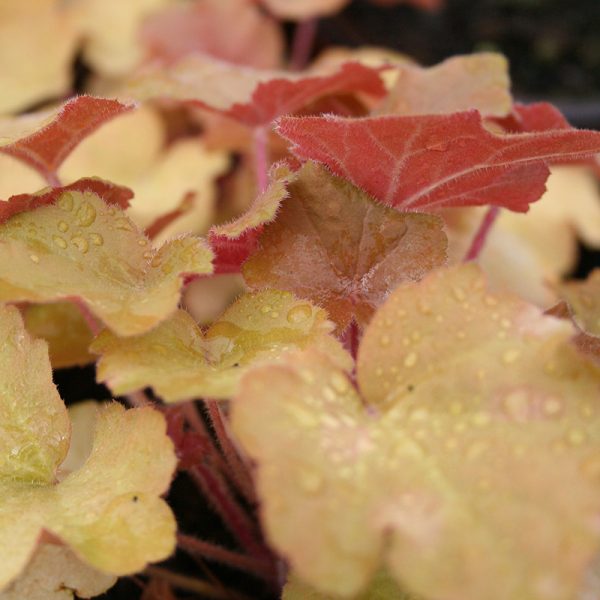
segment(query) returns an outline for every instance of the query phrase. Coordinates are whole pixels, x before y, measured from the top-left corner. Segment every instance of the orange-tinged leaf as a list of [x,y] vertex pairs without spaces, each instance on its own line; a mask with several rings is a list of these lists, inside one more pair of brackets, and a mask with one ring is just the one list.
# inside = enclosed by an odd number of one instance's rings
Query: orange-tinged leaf
[[22,311],[23,317],[27,331],[35,337],[44,339],[48,344],[48,350],[52,367],[56,369],[88,364],[94,361],[94,357],[88,353],[88,349],[93,337],[92,333],[85,319],[76,305],[70,302],[58,302],[43,304],[32,304],[25,307]]
[[127,411],[115,402],[99,411],[91,454],[83,466],[57,483],[58,467],[65,458],[69,445],[70,425],[66,409],[54,388],[45,342],[31,339],[25,330],[17,308],[0,307],[0,334],[4,342],[0,360],[0,378],[6,388],[0,400],[1,421],[0,514],[0,590],[11,583],[25,568],[44,530],[63,541],[87,564],[108,574],[119,575],[137,572],[148,562],[165,558],[173,551],[175,524],[171,511],[159,496],[167,490],[176,462],[172,444],[166,433],[166,422],[161,414],[149,408]]
[[254,4],[245,0],[204,0],[200,2],[181,3],[175,4],[152,16],[143,23],[141,34],[150,59],[170,63],[194,52],[202,52],[232,63],[268,69],[279,67],[283,55],[284,43],[281,29],[276,20],[268,16]]
[[588,567],[600,544],[600,529],[595,525],[600,509],[598,468],[600,453],[600,369],[580,355],[570,342],[573,327],[510,295],[491,295],[477,266],[470,264],[434,272],[417,284],[406,284],[397,289],[373,318],[359,349],[356,390],[347,376],[315,351],[297,354],[277,365],[256,368],[242,379],[232,410],[232,430],[257,466],[257,482],[266,533],[273,547],[287,558],[295,574],[324,593],[349,597],[361,592],[378,568],[385,564],[395,579],[418,596],[451,600],[571,600],[579,595]]
[[305,301],[294,298],[291,293],[272,290],[267,290],[254,294],[246,294],[226,310],[224,314],[203,334],[189,314],[182,310],[147,334],[121,340],[106,330],[101,333],[91,347],[91,351],[101,355],[97,368],[97,380],[106,383],[115,394],[122,394],[150,386],[167,402],[176,402],[201,397],[225,399],[233,395],[241,375],[258,364],[275,361],[290,351],[315,346],[331,356],[332,361],[343,366],[349,366],[349,357],[340,344],[331,334],[333,327],[325,312]]
[[332,175],[320,165],[310,162],[305,164],[288,186],[289,198],[284,201],[276,220],[266,226],[259,240],[260,247],[243,266],[241,273],[252,288],[271,287],[289,290],[325,308],[341,332],[354,318],[364,326],[378,305],[382,303],[393,288],[401,282],[418,280],[428,271],[444,263],[447,242],[441,220],[437,216],[413,213],[402,213],[375,203],[365,193],[346,181]]
[[113,100],[88,96],[80,96],[66,102],[55,110],[5,120],[0,126],[0,152],[13,156],[34,168],[52,184],[56,179],[56,173],[60,165],[81,140],[107,121],[133,108],[133,106]]
[[560,295],[568,304],[574,317],[575,321],[581,329],[587,333],[600,338],[600,268],[596,268],[585,281],[571,281],[555,285]]
[[359,63],[345,63],[336,72],[322,73],[296,74],[283,71],[254,70],[240,67],[199,55],[191,55],[169,68],[162,67],[149,69],[132,80],[126,90],[127,95],[143,100],[154,98],[175,99],[217,112],[251,127],[267,125],[281,115],[294,113],[325,97],[341,94],[363,93],[378,97],[386,93],[377,69],[367,67]]
[[388,98],[376,112],[382,114],[415,115],[448,113],[473,109],[478,109],[483,116],[505,116],[510,112],[512,105],[507,59],[502,55],[493,53],[480,53],[452,57],[433,67],[425,68],[415,65],[405,64],[398,68],[397,81]]
[[572,160],[600,151],[600,132],[568,129],[516,134],[493,134],[484,127],[481,116],[476,110],[442,115],[396,116],[349,119],[331,116],[317,117],[282,117],[279,121],[278,132],[293,143],[292,151],[301,158],[316,160],[325,164],[335,173],[348,179],[383,203],[404,210],[422,210],[445,207],[492,204],[523,212],[542,195],[549,172],[547,165]]
[[116,577],[102,573],[90,567],[77,558],[73,552],[66,547],[44,543],[39,546],[25,570],[9,587],[0,593],[0,600],[73,600],[75,593],[77,598],[89,598],[97,596],[103,593],[114,585],[116,581]]
[[288,195],[288,186],[296,177],[296,173],[291,171],[287,164],[283,163],[272,167],[270,175],[270,182],[266,190],[258,195],[246,212],[232,222],[212,227],[209,238],[216,255],[214,262],[216,273],[228,273],[239,272],[241,266],[256,248],[258,243],[258,239],[264,225],[274,220],[282,202]]
[[[178,305],[183,277],[210,273],[212,253],[201,239],[190,236],[173,239],[157,249],[152,249],[149,241],[116,205],[108,204],[94,190],[73,184],[67,188],[57,188],[46,194],[31,197],[28,212],[20,212],[28,203],[17,197],[18,211],[0,225],[0,300],[5,301],[51,302],[76,297],[110,328],[121,335],[134,335],[150,329],[173,313]],[[11,213],[11,199],[6,212]]]
[[71,86],[73,57],[76,51],[79,38],[79,32],[72,14],[64,3],[53,0],[29,0],[25,2],[2,0],[0,4],[0,87],[3,91],[0,101],[0,113],[20,111],[31,107],[37,103],[62,96],[68,92]]

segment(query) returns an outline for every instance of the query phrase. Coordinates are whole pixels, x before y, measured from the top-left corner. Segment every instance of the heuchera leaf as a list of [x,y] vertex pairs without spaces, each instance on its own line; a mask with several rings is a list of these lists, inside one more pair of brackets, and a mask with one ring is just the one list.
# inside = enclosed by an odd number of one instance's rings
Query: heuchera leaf
[[268,69],[280,66],[284,48],[284,42],[281,29],[277,21],[263,12],[253,3],[246,0],[204,0],[200,2],[174,4],[150,17],[142,24],[141,35],[150,59],[171,63],[193,52],[202,52],[232,63]]
[[25,570],[9,587],[0,593],[0,600],[73,600],[75,593],[78,598],[90,598],[100,595],[115,584],[116,577],[102,573],[90,567],[77,558],[68,547],[44,543],[39,546]]
[[97,367],[97,380],[106,383],[115,394],[122,394],[150,386],[168,403],[202,397],[225,399],[232,395],[242,374],[257,364],[277,360],[287,352],[312,346],[319,348],[331,357],[332,362],[348,368],[351,360],[340,344],[331,334],[333,327],[325,312],[305,301],[294,298],[291,293],[271,290],[244,295],[235,303],[203,334],[189,314],[181,310],[150,333],[121,340],[106,330],[101,333],[91,347],[91,351],[101,355]]
[[260,0],[265,7],[276,16],[282,19],[288,19],[301,21],[309,18],[326,16],[334,14],[349,2],[349,0]]
[[166,503],[158,497],[168,488],[176,462],[172,444],[165,432],[166,424],[161,414],[149,408],[126,410],[115,402],[99,412],[92,451],[86,463],[77,471],[56,484],[57,470],[69,447],[70,425],[66,410],[52,382],[51,370],[45,342],[29,338],[16,308],[3,306],[0,310],[0,333],[4,348],[0,356],[0,375],[4,391],[0,400],[0,456],[3,460],[0,464],[0,590],[6,586],[22,572],[35,549],[43,530],[59,538],[89,565],[105,573],[119,575],[137,572],[148,562],[164,559],[172,552],[174,545],[175,521]]
[[557,284],[556,287],[560,295],[568,304],[578,326],[587,333],[600,338],[600,268],[594,269],[585,281],[573,281]]
[[414,213],[402,213],[374,202],[363,192],[348,182],[332,175],[323,166],[310,162],[305,164],[288,186],[289,198],[284,201],[276,220],[266,226],[259,240],[260,247],[243,266],[242,272],[248,284],[254,288],[270,287],[289,290],[325,308],[341,332],[354,317],[362,326],[366,324],[377,306],[383,302],[391,290],[401,282],[418,280],[428,271],[445,263],[447,242],[441,219],[437,216]]
[[316,160],[325,164],[335,173],[348,179],[383,203],[401,210],[421,210],[445,207],[491,204],[525,212],[530,204],[541,196],[549,173],[547,165],[583,157],[600,151],[600,132],[570,129],[518,134],[495,134],[487,131],[477,110],[446,115],[347,119],[330,116],[318,117],[284,117],[279,120],[278,132],[293,143],[292,150],[299,158]]
[[398,77],[395,85],[377,113],[382,114],[415,115],[448,113],[473,109],[478,109],[483,116],[504,116],[510,112],[512,104],[507,60],[503,55],[492,53],[479,53],[452,57],[433,67],[425,68],[415,65],[405,64],[397,69]]
[[99,182],[89,189],[80,183],[37,195],[8,200],[4,214],[10,217],[0,224],[0,301],[47,302],[75,298],[82,302],[110,328],[120,335],[134,335],[150,329],[173,313],[179,301],[182,277],[211,273],[212,252],[201,239],[190,236],[173,239],[157,249],[152,249],[149,241],[125,215],[121,209],[107,202],[97,193]]
[[477,266],[470,264],[434,272],[418,283],[400,286],[375,316],[366,331],[357,358],[357,391],[346,375],[314,351],[293,356],[278,365],[257,368],[244,377],[232,407],[232,430],[257,466],[257,482],[265,529],[271,544],[288,559],[296,575],[325,593],[351,596],[362,591],[382,561],[397,580],[418,596],[450,600],[571,600],[577,597],[587,568],[600,546],[600,530],[594,525],[600,510],[600,369],[580,355],[570,342],[573,327],[510,295],[491,295]]
[[264,71],[242,68],[198,55],[191,55],[170,68],[154,69],[138,76],[127,88],[127,94],[139,99],[164,98],[186,101],[194,105],[214,111],[251,127],[267,125],[281,115],[294,113],[327,96],[341,94],[364,93],[379,97],[386,93],[377,69],[368,67],[358,63],[346,63],[333,73],[293,74],[283,71]]
[[272,166],[270,174],[270,184],[263,193],[259,194],[247,211],[234,221],[211,228],[209,238],[212,247],[215,253],[214,266],[216,273],[232,273],[239,272],[241,266],[256,248],[263,225],[274,220],[281,203],[288,195],[288,186],[296,178],[296,174],[284,163]]
[[93,338],[88,324],[78,308],[72,302],[57,302],[44,304],[31,304],[21,310],[27,331],[36,338],[42,338],[47,342],[50,359],[53,368],[63,368],[87,364],[94,361],[94,357],[88,353],[88,348]]
[[34,168],[50,183],[54,183],[57,177],[56,173],[60,165],[79,142],[102,124],[116,116],[132,109],[133,105],[126,105],[114,100],[84,96],[80,96],[68,101],[57,109],[52,111],[18,117],[0,123],[0,152],[13,156]]

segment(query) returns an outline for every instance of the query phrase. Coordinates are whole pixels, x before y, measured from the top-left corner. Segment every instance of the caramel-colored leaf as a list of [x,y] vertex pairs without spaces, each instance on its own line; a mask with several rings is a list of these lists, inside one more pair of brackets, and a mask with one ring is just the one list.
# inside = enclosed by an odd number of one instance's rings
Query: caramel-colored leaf
[[[9,200],[5,212],[12,215],[0,225],[0,300],[7,301],[51,302],[71,298],[84,302],[95,315],[120,335],[134,335],[150,329],[173,313],[179,301],[182,277],[210,273],[212,253],[201,239],[190,237],[182,237],[169,241],[158,249],[152,249],[148,240],[117,206],[106,203],[93,186],[89,191],[82,185],[73,184],[67,188],[57,188],[46,194]],[[19,212],[27,207],[29,212]]]
[[72,14],[63,3],[52,0],[32,0],[22,1],[3,0],[0,4],[0,88],[2,92],[0,99],[0,113],[25,110],[40,102],[62,96],[68,92],[72,82],[72,63],[79,37],[79,32]]
[[171,63],[191,53],[202,52],[232,63],[266,69],[280,67],[284,46],[282,31],[276,20],[268,16],[253,3],[246,0],[204,0],[200,2],[177,3],[154,15],[144,22],[141,34],[150,59]]
[[485,128],[480,114],[475,111],[439,115],[399,116],[347,119],[333,116],[313,117],[281,117],[277,131],[294,144],[292,150],[299,158],[316,160],[325,164],[335,173],[348,179],[383,203],[404,210],[423,210],[435,208],[492,204],[523,212],[542,195],[549,172],[547,165],[568,162],[600,151],[600,132],[584,130],[563,129],[517,134],[493,134]]
[[271,544],[288,559],[297,576],[326,594],[350,597],[362,591],[375,572],[384,564],[397,581],[419,596],[452,600],[571,600],[579,596],[587,570],[600,545],[600,530],[594,525],[600,510],[598,467],[600,454],[600,369],[580,355],[570,342],[573,328],[512,296],[490,294],[477,267],[471,264],[433,272],[419,283],[400,286],[372,319],[360,346],[357,367],[358,391],[344,373],[333,367],[326,357],[313,351],[291,356],[280,364],[257,368],[244,377],[232,408],[232,431],[258,466],[257,481],[265,529]]
[[188,313],[181,311],[146,335],[120,339],[105,330],[94,342],[90,350],[101,355],[97,369],[98,380],[107,384],[115,394],[122,394],[150,386],[167,402],[175,402],[199,397],[228,398],[233,394],[241,375],[256,365],[277,360],[288,351],[314,346],[323,350],[338,364],[348,366],[349,357],[331,333],[333,327],[323,310],[295,298],[289,292],[267,291],[244,295],[235,303],[203,334]]
[[284,71],[271,71],[243,68],[199,55],[191,55],[169,68],[157,67],[137,76],[127,87],[127,95],[143,100],[154,98],[175,99],[217,112],[251,127],[268,125],[276,118],[285,114],[291,114],[306,108],[318,100],[328,96],[342,94],[363,93],[378,97],[384,95],[385,90],[377,69],[367,67],[359,63],[345,63],[336,72],[295,74]]
[[94,361],[93,356],[89,354],[88,349],[93,337],[87,322],[76,305],[71,302],[58,302],[54,303],[28,305],[22,311],[26,328],[34,337],[42,338],[47,342],[50,359],[53,368],[63,368],[80,365],[84,365]]
[[6,589],[0,593],[0,600],[73,600],[75,593],[77,598],[90,598],[100,595],[114,585],[116,577],[102,573],[88,566],[79,560],[73,552],[66,547],[52,544],[41,544],[36,551],[23,573]]
[[0,458],[0,566],[0,590],[11,583],[25,568],[44,530],[63,541],[87,564],[107,574],[120,575],[138,572],[147,562],[165,559],[173,551],[175,524],[172,513],[160,496],[168,487],[176,462],[171,441],[166,434],[166,423],[161,414],[149,408],[126,411],[114,402],[99,412],[91,453],[83,466],[57,483],[55,479],[69,447],[70,425],[66,409],[54,387],[45,342],[30,339],[16,308],[2,307],[0,311],[0,336],[4,342],[0,360],[0,376],[5,390],[0,399]]
[[377,112],[381,114],[415,115],[448,113],[473,109],[478,109],[483,116],[504,116],[510,112],[512,104],[507,61],[503,55],[491,53],[480,53],[468,55],[452,57],[439,64],[429,68],[405,64],[398,69],[397,81],[388,98]]
[[53,110],[4,120],[0,125],[0,152],[13,156],[34,168],[51,183],[55,182],[57,170],[72,150],[88,135],[105,122],[133,108],[117,101],[89,96],[79,96]]
[[243,266],[242,271],[247,283],[253,288],[270,287],[289,290],[325,308],[341,332],[354,317],[361,325],[366,324],[376,308],[400,282],[418,280],[428,271],[444,263],[447,242],[440,217],[414,213],[402,213],[375,203],[363,192],[343,179],[333,176],[321,166],[309,162],[297,173],[297,178],[288,185],[289,198],[284,201],[276,220],[266,226],[259,240],[260,247]]
[[256,248],[258,243],[258,239],[264,225],[274,220],[276,216],[282,201],[288,196],[288,186],[297,176],[284,162],[273,167],[270,174],[270,184],[263,193],[258,195],[248,210],[232,222],[212,227],[210,231],[210,241],[215,253],[214,265],[216,273],[228,273],[239,272],[241,266]]

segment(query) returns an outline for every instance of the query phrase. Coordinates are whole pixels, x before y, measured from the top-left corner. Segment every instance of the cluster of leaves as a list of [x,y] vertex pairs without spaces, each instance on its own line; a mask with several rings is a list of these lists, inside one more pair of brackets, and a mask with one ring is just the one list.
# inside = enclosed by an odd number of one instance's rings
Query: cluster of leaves
[[[284,68],[280,18],[309,20],[340,9],[345,2],[218,0],[38,1],[0,4],[0,46],[50,49],[18,75],[6,66],[2,111],[17,112],[69,90],[68,65],[78,47],[92,71],[88,94],[0,120],[0,374],[1,386],[0,598],[58,599],[99,595],[121,576],[142,572],[145,600],[172,600],[180,589],[215,598],[242,597],[223,585],[147,564],[168,558],[177,547],[194,557],[231,565],[262,580],[264,596],[278,592],[285,573],[284,599],[397,598],[428,600],[588,600],[600,594],[597,559],[600,544],[600,271],[581,281],[563,281],[575,264],[578,241],[600,248],[600,201],[596,178],[600,133],[573,129],[551,105],[513,103],[505,59],[494,54],[459,56],[427,69],[381,49],[329,51],[299,72]],[[232,534],[237,548],[226,548],[180,531],[164,496],[176,469],[190,478]],[[123,402],[79,403],[67,411],[52,382],[52,369],[96,363],[97,379]]]

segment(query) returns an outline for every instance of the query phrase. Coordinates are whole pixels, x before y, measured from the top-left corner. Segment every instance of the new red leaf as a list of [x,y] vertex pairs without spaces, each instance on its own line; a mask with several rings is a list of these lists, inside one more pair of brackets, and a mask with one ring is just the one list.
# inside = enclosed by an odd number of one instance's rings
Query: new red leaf
[[299,158],[316,160],[325,164],[335,173],[348,179],[374,196],[383,203],[404,210],[425,210],[455,206],[496,205],[523,212],[542,195],[549,172],[547,165],[571,161],[600,151],[600,132],[569,129],[513,134],[494,134],[486,129],[477,110],[443,115],[349,119],[329,116],[301,118],[288,117],[280,118],[278,132],[293,143],[292,150]]
[[108,120],[132,109],[133,105],[126,105],[114,100],[85,96],[80,96],[70,100],[54,113],[23,117],[18,121],[9,124],[10,130],[7,136],[5,131],[0,130],[0,136],[11,141],[0,147],[0,152],[13,156],[34,168],[52,185],[58,185],[56,172],[61,164],[71,152],[83,139]]

